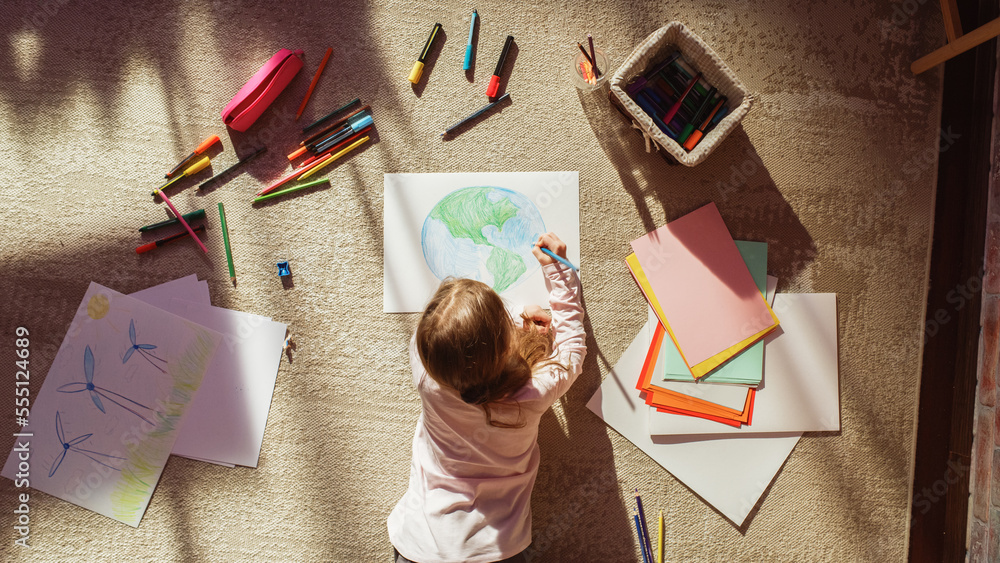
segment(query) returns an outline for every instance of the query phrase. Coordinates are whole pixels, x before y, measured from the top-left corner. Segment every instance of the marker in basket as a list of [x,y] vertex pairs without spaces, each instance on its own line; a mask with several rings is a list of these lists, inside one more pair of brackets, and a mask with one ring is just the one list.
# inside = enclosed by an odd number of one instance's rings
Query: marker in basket
[[726,102],[726,96],[721,96],[713,109],[701,125],[696,128],[683,144],[683,147],[689,151],[693,150],[703,136],[705,130],[709,124]]
[[664,123],[670,123],[681,107],[685,98],[686,98],[701,77],[700,73],[691,79],[683,93],[678,98],[670,109],[662,119]]
[[441,23],[436,23],[433,28],[418,59],[415,63],[408,78],[409,81],[414,84],[418,84],[422,75],[426,60],[434,40],[442,27]]
[[692,117],[690,122],[685,125],[677,139],[678,143],[683,144],[695,129],[695,124],[701,121],[702,117],[707,110],[717,91],[717,89],[713,86],[708,92],[700,105]]
[[490,80],[486,94],[491,99],[495,97],[499,86],[499,82],[503,67],[511,45],[514,39],[513,35],[508,35],[506,39],[499,59],[494,72]]

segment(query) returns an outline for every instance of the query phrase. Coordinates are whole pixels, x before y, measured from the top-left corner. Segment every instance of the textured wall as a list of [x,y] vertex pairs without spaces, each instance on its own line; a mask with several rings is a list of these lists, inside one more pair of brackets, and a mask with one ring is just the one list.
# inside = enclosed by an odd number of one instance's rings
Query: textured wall
[[[0,525],[0,559],[20,561],[231,560],[389,561],[384,519],[406,486],[411,435],[420,408],[406,372],[406,346],[417,316],[381,314],[383,172],[579,170],[581,187],[582,263],[591,351],[582,378],[540,427],[542,463],[533,499],[535,551],[543,561],[634,561],[639,557],[626,494],[638,486],[649,513],[666,510],[669,560],[888,561],[905,557],[909,478],[939,126],[940,73],[912,77],[909,62],[944,41],[937,8],[928,2],[906,16],[890,2],[676,1],[475,3],[482,17],[473,84],[460,69],[471,5],[340,2],[92,2],[7,2],[0,18],[0,290],[0,373],[12,375],[14,326],[32,329],[32,391],[37,391],[87,284],[92,280],[127,293],[192,272],[209,281],[215,305],[267,315],[290,325],[299,347],[280,369],[259,469],[228,469],[172,457],[137,531],[40,493],[31,497],[32,551],[14,548],[11,526]],[[839,293],[843,432],[803,438],[745,529],[736,529],[583,406],[646,319],[643,300],[623,264],[630,240],[711,200],[717,203],[735,238],[770,242],[770,273],[780,276],[779,290]],[[617,63],[648,33],[670,20],[680,20],[712,46],[757,97],[745,122],[705,163],[693,169],[668,166],[629,131],[600,94],[582,96],[569,83],[569,60],[588,30]],[[261,142],[271,149],[234,180],[203,195],[187,186],[171,198],[183,210],[226,204],[240,284],[229,286],[220,231],[210,221],[207,258],[186,242],[137,258],[138,227],[165,215],[147,193],[179,158],[212,132],[225,140],[217,170]],[[302,122],[358,96],[373,107],[378,140],[329,171],[330,188],[254,209],[249,195],[287,169],[284,157],[299,141],[292,118],[324,49],[335,50]],[[306,50],[306,67],[272,109],[248,133],[225,135],[218,112],[249,76],[281,46]],[[514,102],[450,142],[438,140],[442,128],[485,102],[485,86],[507,33],[517,37],[506,87]],[[443,23],[446,35],[420,86],[412,87],[405,79],[434,21]],[[12,432],[13,376],[0,376],[0,437]],[[0,522],[11,522],[15,489],[7,479],[0,484]],[[295,287],[283,288],[273,266],[281,258],[291,259]]]

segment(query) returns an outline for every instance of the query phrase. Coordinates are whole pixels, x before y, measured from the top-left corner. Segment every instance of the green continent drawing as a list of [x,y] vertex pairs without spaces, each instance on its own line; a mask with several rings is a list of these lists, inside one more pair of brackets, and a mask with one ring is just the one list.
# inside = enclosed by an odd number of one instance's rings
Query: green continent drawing
[[499,293],[502,292],[519,279],[522,274],[526,272],[527,268],[521,257],[509,251],[499,247],[494,247],[486,262],[487,269],[493,274],[494,278],[492,287]]
[[430,270],[440,279],[451,277],[475,279],[488,284],[500,293],[517,285],[539,267],[531,252],[534,241],[546,230],[540,213],[534,204],[522,194],[512,190],[490,186],[474,186],[459,189],[447,195],[436,204],[425,219],[421,234],[421,244],[425,260]]

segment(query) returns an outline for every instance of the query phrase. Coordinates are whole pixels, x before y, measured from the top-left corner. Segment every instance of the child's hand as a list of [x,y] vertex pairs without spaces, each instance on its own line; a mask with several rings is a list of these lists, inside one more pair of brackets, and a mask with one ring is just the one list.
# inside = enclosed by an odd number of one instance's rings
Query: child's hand
[[555,263],[554,259],[541,251],[539,247],[544,247],[563,258],[566,258],[567,245],[553,233],[549,232],[542,235],[532,248],[533,254],[541,265],[545,265]]
[[542,334],[547,334],[552,320],[551,314],[546,311],[537,305],[529,305],[524,307],[522,327],[526,330],[533,328]]

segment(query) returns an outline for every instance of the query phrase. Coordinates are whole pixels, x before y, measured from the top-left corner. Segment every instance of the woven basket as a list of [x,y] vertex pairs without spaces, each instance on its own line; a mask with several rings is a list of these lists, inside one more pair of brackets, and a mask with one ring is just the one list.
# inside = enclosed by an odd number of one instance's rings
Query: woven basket
[[[739,123],[748,112],[753,102],[751,95],[735,75],[709,46],[679,22],[671,22],[648,36],[629,56],[612,77],[610,83],[610,95],[633,121],[633,125],[642,130],[645,137],[654,141],[677,161],[686,166],[694,166],[705,160],[715,148]],[[661,131],[653,122],[650,116],[628,96],[624,89],[629,82],[676,50],[679,50],[686,61],[704,76],[705,80],[728,98],[727,105],[732,110],[689,152]]]

